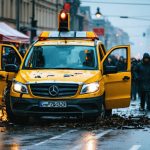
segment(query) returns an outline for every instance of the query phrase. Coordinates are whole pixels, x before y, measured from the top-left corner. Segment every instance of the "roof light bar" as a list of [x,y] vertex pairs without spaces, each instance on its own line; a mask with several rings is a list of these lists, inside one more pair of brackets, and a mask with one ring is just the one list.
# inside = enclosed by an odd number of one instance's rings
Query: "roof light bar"
[[78,32],[74,31],[66,32],[52,31],[48,32],[50,31],[44,31],[40,34],[39,39],[39,40],[43,39],[47,40],[45,39],[54,38],[58,38],[58,39],[62,38],[60,39],[65,38],[73,38],[78,39],[78,38],[82,39],[80,38],[86,39],[90,39],[92,40],[99,39],[97,35],[93,32],[87,31],[88,32],[84,31],[76,31]]

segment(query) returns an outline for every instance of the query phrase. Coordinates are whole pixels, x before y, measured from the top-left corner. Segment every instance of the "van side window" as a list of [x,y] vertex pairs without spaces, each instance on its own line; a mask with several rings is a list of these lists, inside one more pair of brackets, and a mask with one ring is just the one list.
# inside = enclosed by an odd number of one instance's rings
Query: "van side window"
[[124,48],[120,49],[118,49],[114,51],[112,51],[112,52],[107,58],[104,62],[104,68],[107,66],[116,66],[119,73],[120,72],[126,72],[127,70],[127,50]]
[[10,64],[14,64],[18,66],[20,66],[21,62],[21,60],[17,53],[12,47],[4,46],[3,45],[2,52],[2,70],[5,70],[5,65]]

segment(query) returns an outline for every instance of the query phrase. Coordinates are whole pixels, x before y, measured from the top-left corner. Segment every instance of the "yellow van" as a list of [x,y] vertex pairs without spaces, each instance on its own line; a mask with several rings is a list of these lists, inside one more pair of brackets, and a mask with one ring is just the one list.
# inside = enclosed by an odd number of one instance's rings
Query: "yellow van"
[[12,121],[24,120],[31,116],[41,117],[50,116],[65,116],[88,117],[95,117],[103,115],[110,115],[112,110],[111,109],[128,107],[130,103],[131,80],[130,63],[130,45],[123,45],[114,47],[106,52],[103,43],[99,40],[94,32],[83,32],[78,31],[62,32],[57,31],[47,32],[46,31],[41,33],[38,40],[31,47],[26,54],[19,69],[17,64],[6,64],[5,67],[2,61],[1,69],[3,65],[5,70],[1,74],[6,77],[9,73],[18,72],[16,77],[13,81],[11,85],[7,86],[5,93],[6,111],[7,109],[8,118]]

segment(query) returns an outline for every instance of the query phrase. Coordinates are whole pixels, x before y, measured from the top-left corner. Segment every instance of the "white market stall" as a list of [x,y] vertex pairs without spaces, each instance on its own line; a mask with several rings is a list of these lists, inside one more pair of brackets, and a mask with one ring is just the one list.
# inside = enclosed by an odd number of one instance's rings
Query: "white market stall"
[[14,29],[5,23],[4,22],[0,22],[0,42],[4,42],[17,43],[21,43],[19,44],[23,43],[25,44],[30,43],[30,40],[29,36],[26,35]]

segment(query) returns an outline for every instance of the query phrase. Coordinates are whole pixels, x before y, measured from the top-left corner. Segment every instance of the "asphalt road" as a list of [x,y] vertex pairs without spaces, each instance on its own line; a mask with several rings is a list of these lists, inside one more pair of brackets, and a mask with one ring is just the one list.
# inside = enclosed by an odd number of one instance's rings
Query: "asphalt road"
[[[140,126],[136,126],[136,120],[141,117],[146,118],[150,116],[150,112],[139,112],[139,102],[132,102],[130,108],[114,110],[113,113],[125,117],[123,118],[134,117],[129,120],[127,124],[123,123],[128,121],[126,119],[122,119],[107,121],[103,123],[99,124],[99,122],[95,122],[91,124],[85,122],[81,122],[77,120],[72,122],[72,119],[68,122],[63,120],[58,121],[52,120],[40,120],[40,122],[24,126],[16,125],[9,123],[5,123],[0,129],[0,150],[60,150],[150,150],[150,144],[149,140],[150,134],[150,122],[146,123],[145,119],[141,120],[144,122]],[[124,125],[118,127],[119,121]],[[106,127],[103,125],[107,124]]]

